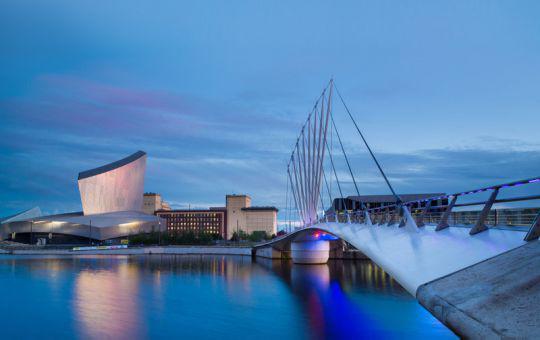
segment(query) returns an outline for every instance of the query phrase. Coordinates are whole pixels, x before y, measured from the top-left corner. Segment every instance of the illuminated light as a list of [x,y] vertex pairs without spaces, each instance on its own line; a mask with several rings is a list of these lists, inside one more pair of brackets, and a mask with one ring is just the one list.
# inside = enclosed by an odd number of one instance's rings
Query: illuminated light
[[127,227],[136,225],[140,222],[136,221],[134,222],[130,222],[118,224],[118,226],[123,227]]

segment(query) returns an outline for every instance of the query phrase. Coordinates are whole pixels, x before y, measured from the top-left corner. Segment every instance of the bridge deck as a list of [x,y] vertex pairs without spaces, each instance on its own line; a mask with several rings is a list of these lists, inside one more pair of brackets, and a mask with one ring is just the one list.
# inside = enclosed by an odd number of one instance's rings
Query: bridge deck
[[419,302],[441,321],[461,336],[465,338],[515,338],[540,339],[540,241],[536,240],[529,242],[523,246],[458,272],[422,286],[418,289],[417,296]]
[[[356,247],[399,282],[406,290],[415,296],[418,287],[422,285],[521,246],[525,244],[524,237],[526,232],[515,230],[492,229],[470,236],[468,228],[450,227],[440,231],[435,231],[435,226],[428,225],[422,228],[414,229],[407,227],[398,228],[397,224],[390,226],[370,226],[362,224],[351,224],[330,222],[317,224],[308,229],[319,229],[332,233]],[[294,238],[295,233],[287,237]],[[284,242],[283,238],[277,242]]]

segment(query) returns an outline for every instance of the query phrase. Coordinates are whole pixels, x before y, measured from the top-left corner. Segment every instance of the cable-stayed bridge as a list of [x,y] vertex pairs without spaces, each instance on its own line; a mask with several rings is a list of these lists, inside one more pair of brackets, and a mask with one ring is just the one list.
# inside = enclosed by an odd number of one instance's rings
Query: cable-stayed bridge
[[[425,293],[433,282],[443,282],[454,274],[474,270],[481,270],[476,274],[479,278],[487,272],[492,271],[503,258],[508,262],[518,256],[526,257],[528,261],[518,261],[519,266],[504,279],[525,284],[540,280],[540,248],[538,240],[540,233],[540,212],[531,217],[528,226],[516,227],[511,215],[500,217],[494,224],[493,205],[514,202],[530,202],[540,199],[540,195],[507,196],[500,198],[502,192],[518,187],[540,185],[540,177],[493,185],[468,191],[405,201],[395,190],[333,80],[332,79],[317,100],[300,131],[287,166],[287,178],[286,213],[289,226],[295,221],[295,230],[273,240],[257,245],[254,249],[255,255],[274,258],[291,257],[295,263],[311,264],[326,263],[332,251],[332,241],[340,239],[355,247],[389,274],[445,323],[461,334],[475,336],[500,335],[495,327],[472,327],[470,322],[460,322],[483,318],[451,305],[458,302]],[[343,109],[393,198],[392,203],[371,207],[360,200],[351,205],[344,196],[343,179],[338,175],[336,149],[358,197],[362,193],[355,175],[360,169],[353,169],[334,116],[333,103],[336,99]],[[472,206],[481,207],[473,214],[465,215],[456,211]],[[502,272],[485,276],[485,280],[496,280]],[[483,194],[489,198],[475,201],[473,197]],[[512,316],[508,316],[500,324],[512,322]],[[454,315],[457,321],[447,319],[448,315]],[[532,294],[525,290],[513,294]],[[509,294],[504,286],[502,294]],[[337,187],[337,193],[333,194],[333,187]]]

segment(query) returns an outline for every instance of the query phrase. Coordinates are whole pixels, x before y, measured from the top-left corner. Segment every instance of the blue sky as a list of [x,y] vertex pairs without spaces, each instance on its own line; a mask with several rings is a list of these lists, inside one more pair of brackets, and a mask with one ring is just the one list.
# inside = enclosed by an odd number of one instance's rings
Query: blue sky
[[[439,191],[450,192],[539,175],[540,160],[540,94],[540,3],[536,1],[374,1],[300,1],[296,2],[226,1],[107,1],[14,1],[0,3],[0,216],[38,205],[47,213],[81,210],[76,183],[77,173],[126,156],[140,149],[149,153],[145,190],[161,193],[175,207],[221,205],[227,193],[249,193],[255,204],[284,207],[286,162],[303,119],[332,75],[399,192]],[[341,109],[336,102],[335,114],[364,194],[387,192]],[[355,194],[342,165],[340,172],[348,194]]]

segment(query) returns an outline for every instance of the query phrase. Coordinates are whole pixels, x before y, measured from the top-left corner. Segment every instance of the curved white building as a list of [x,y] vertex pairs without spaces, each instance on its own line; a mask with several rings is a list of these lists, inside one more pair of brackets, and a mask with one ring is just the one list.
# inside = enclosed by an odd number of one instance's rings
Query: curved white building
[[146,152],[139,151],[123,159],[94,169],[81,172],[78,177],[78,183],[84,215],[108,213],[119,211],[142,211],[143,205],[143,200],[144,180],[146,165]]
[[160,230],[166,230],[166,220],[156,216],[143,213],[143,192],[147,153],[139,151],[127,157],[115,162],[90,170],[79,173],[78,182],[83,212],[79,212],[44,216],[40,216],[41,212],[35,209],[1,220],[0,239],[6,239],[26,243],[34,243],[38,240],[56,244],[87,243],[91,240],[100,241],[120,239],[141,233],[147,233]]

